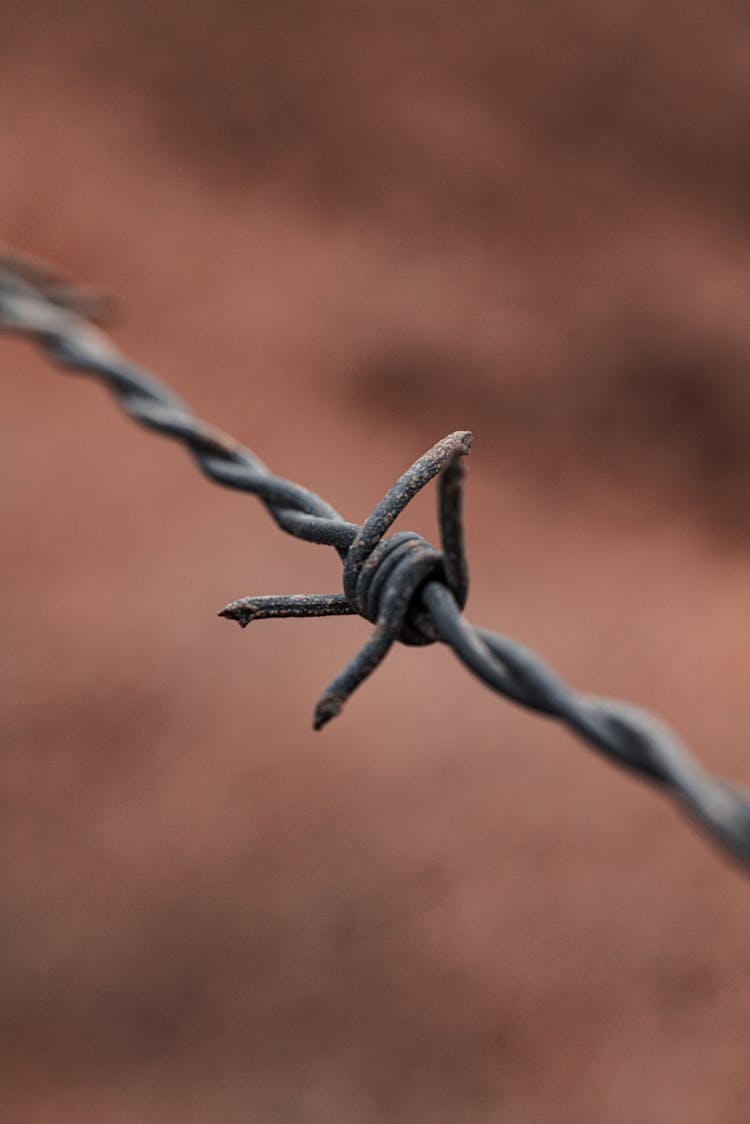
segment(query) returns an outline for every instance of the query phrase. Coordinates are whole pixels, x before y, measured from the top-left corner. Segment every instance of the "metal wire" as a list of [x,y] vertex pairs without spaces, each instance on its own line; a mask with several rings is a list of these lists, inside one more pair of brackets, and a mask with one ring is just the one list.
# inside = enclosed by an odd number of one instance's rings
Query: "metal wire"
[[[55,362],[68,369],[96,376],[108,386],[125,412],[138,423],[185,444],[204,473],[217,483],[257,495],[280,528],[298,538],[336,548],[344,566],[343,593],[244,598],[222,608],[220,615],[244,625],[261,618],[359,614],[376,626],[363,648],[323,692],[314,712],[316,730],[335,717],[351,694],[385,657],[396,640],[413,645],[444,642],[478,679],[513,702],[565,723],[576,735],[611,760],[660,787],[735,858],[750,866],[750,793],[706,772],[689,754],[676,736],[647,712],[627,703],[576,693],[534,654],[513,639],[469,624],[462,614],[468,588],[461,513],[463,470],[461,460],[471,449],[471,433],[458,431],[441,440],[402,475],[362,526],[348,522],[317,494],[272,473],[256,455],[216,429],[197,419],[170,389],[121,354],[106,335],[89,323],[103,310],[95,292],[74,287],[47,268],[12,255],[0,255],[0,328],[34,339]],[[440,552],[414,532],[387,533],[397,516],[432,478],[439,482]]]

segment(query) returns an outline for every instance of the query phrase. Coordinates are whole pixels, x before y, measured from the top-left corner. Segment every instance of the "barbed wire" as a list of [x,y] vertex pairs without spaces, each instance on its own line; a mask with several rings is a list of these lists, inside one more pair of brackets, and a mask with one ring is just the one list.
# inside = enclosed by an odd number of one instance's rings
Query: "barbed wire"
[[[0,329],[32,338],[59,366],[98,377],[113,393],[121,408],[136,422],[187,446],[202,471],[214,482],[257,495],[281,530],[301,539],[335,548],[343,564],[343,593],[242,598],[224,607],[219,614],[242,625],[264,618],[358,614],[376,626],[364,646],[324,691],[314,711],[314,727],[318,730],[339,713],[347,699],[384,658],[396,640],[412,646],[444,642],[480,681],[515,703],[564,723],[580,738],[609,759],[661,788],[736,859],[750,866],[750,792],[708,773],[692,758],[675,734],[645,710],[623,702],[575,692],[532,651],[504,635],[471,625],[462,614],[469,589],[462,520],[463,457],[469,453],[473,436],[464,430],[448,435],[417,460],[396,482],[362,525],[348,522],[320,496],[273,473],[252,451],[195,417],[181,399],[147,371],[128,360],[93,322],[106,316],[109,306],[96,291],[71,285],[54,270],[10,253],[0,253]],[[395,519],[430,480],[438,478],[441,551],[410,530],[387,535]]]

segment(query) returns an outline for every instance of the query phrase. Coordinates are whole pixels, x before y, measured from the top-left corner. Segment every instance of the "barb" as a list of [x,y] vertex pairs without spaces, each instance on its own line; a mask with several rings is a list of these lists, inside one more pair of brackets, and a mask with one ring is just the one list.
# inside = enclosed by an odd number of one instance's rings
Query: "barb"
[[[244,626],[254,619],[358,614],[374,624],[374,630],[360,652],[328,686],[315,708],[314,726],[319,729],[339,713],[346,700],[388,653],[396,640],[415,646],[443,642],[478,679],[513,702],[566,724],[576,735],[617,764],[662,787],[684,811],[735,858],[750,866],[750,793],[706,772],[689,754],[676,736],[647,712],[627,703],[576,693],[535,655],[516,641],[468,623],[462,614],[468,588],[461,513],[463,471],[461,460],[471,449],[471,434],[460,430],[439,441],[399,478],[362,526],[348,522],[317,494],[272,473],[254,453],[195,417],[170,389],[122,355],[111,341],[83,316],[92,317],[91,291],[75,288],[48,269],[0,253],[0,328],[34,339],[60,366],[99,378],[108,386],[125,412],[138,423],[185,444],[205,475],[220,484],[258,496],[281,530],[309,542],[335,547],[344,565],[343,593],[244,598],[227,605],[219,614]],[[414,496],[435,476],[439,484],[440,552],[415,532],[386,533]]]

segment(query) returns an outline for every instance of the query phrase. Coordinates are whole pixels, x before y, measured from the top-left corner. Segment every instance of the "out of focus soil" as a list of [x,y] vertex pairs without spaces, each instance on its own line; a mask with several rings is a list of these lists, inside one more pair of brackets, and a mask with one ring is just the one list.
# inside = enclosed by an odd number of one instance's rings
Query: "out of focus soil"
[[[367,634],[362,621],[260,622],[243,634],[213,614],[242,593],[337,590],[341,579],[335,554],[282,537],[255,501],[208,485],[181,451],[134,428],[88,379],[57,373],[26,343],[2,339],[0,747],[0,1032],[4,1062],[2,1119],[50,1124],[145,1122],[628,1124],[722,1124],[750,1121],[750,884],[659,795],[595,757],[562,730],[492,697],[440,649],[398,649],[324,735],[308,729],[314,698]],[[2,41],[0,237],[122,297],[117,342],[280,472],[313,488],[360,521],[402,469],[445,431],[473,428],[467,518],[472,572],[471,619],[524,639],[577,686],[649,705],[678,729],[709,768],[746,781],[750,432],[750,14],[743,4],[356,2],[41,4],[5,3]],[[415,503],[407,524],[434,536],[431,496]]]

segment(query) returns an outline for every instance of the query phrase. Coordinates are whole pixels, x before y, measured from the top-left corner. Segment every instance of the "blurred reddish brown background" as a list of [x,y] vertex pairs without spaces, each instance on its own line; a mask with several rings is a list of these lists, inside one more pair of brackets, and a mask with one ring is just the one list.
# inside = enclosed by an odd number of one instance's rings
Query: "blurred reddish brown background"
[[[750,884],[659,795],[592,755],[560,728],[514,709],[469,678],[447,651],[398,649],[323,736],[309,727],[315,696],[367,634],[362,621],[263,622],[242,633],[213,614],[242,593],[337,590],[341,573],[334,553],[282,537],[254,500],[207,485],[181,450],[135,429],[90,380],[57,373],[28,344],[2,338],[2,889],[0,917],[3,1119],[16,1122],[397,1122],[723,1124],[750,1121]],[[121,295],[120,344],[282,473],[310,486],[359,521],[407,464],[447,430],[473,428],[467,520],[473,578],[469,617],[533,645],[575,685],[649,705],[674,725],[709,767],[747,782],[750,483],[750,14],[745,4],[339,2],[26,4],[5,0],[2,42],[1,238]],[[406,524],[434,536],[431,495],[415,504]]]

